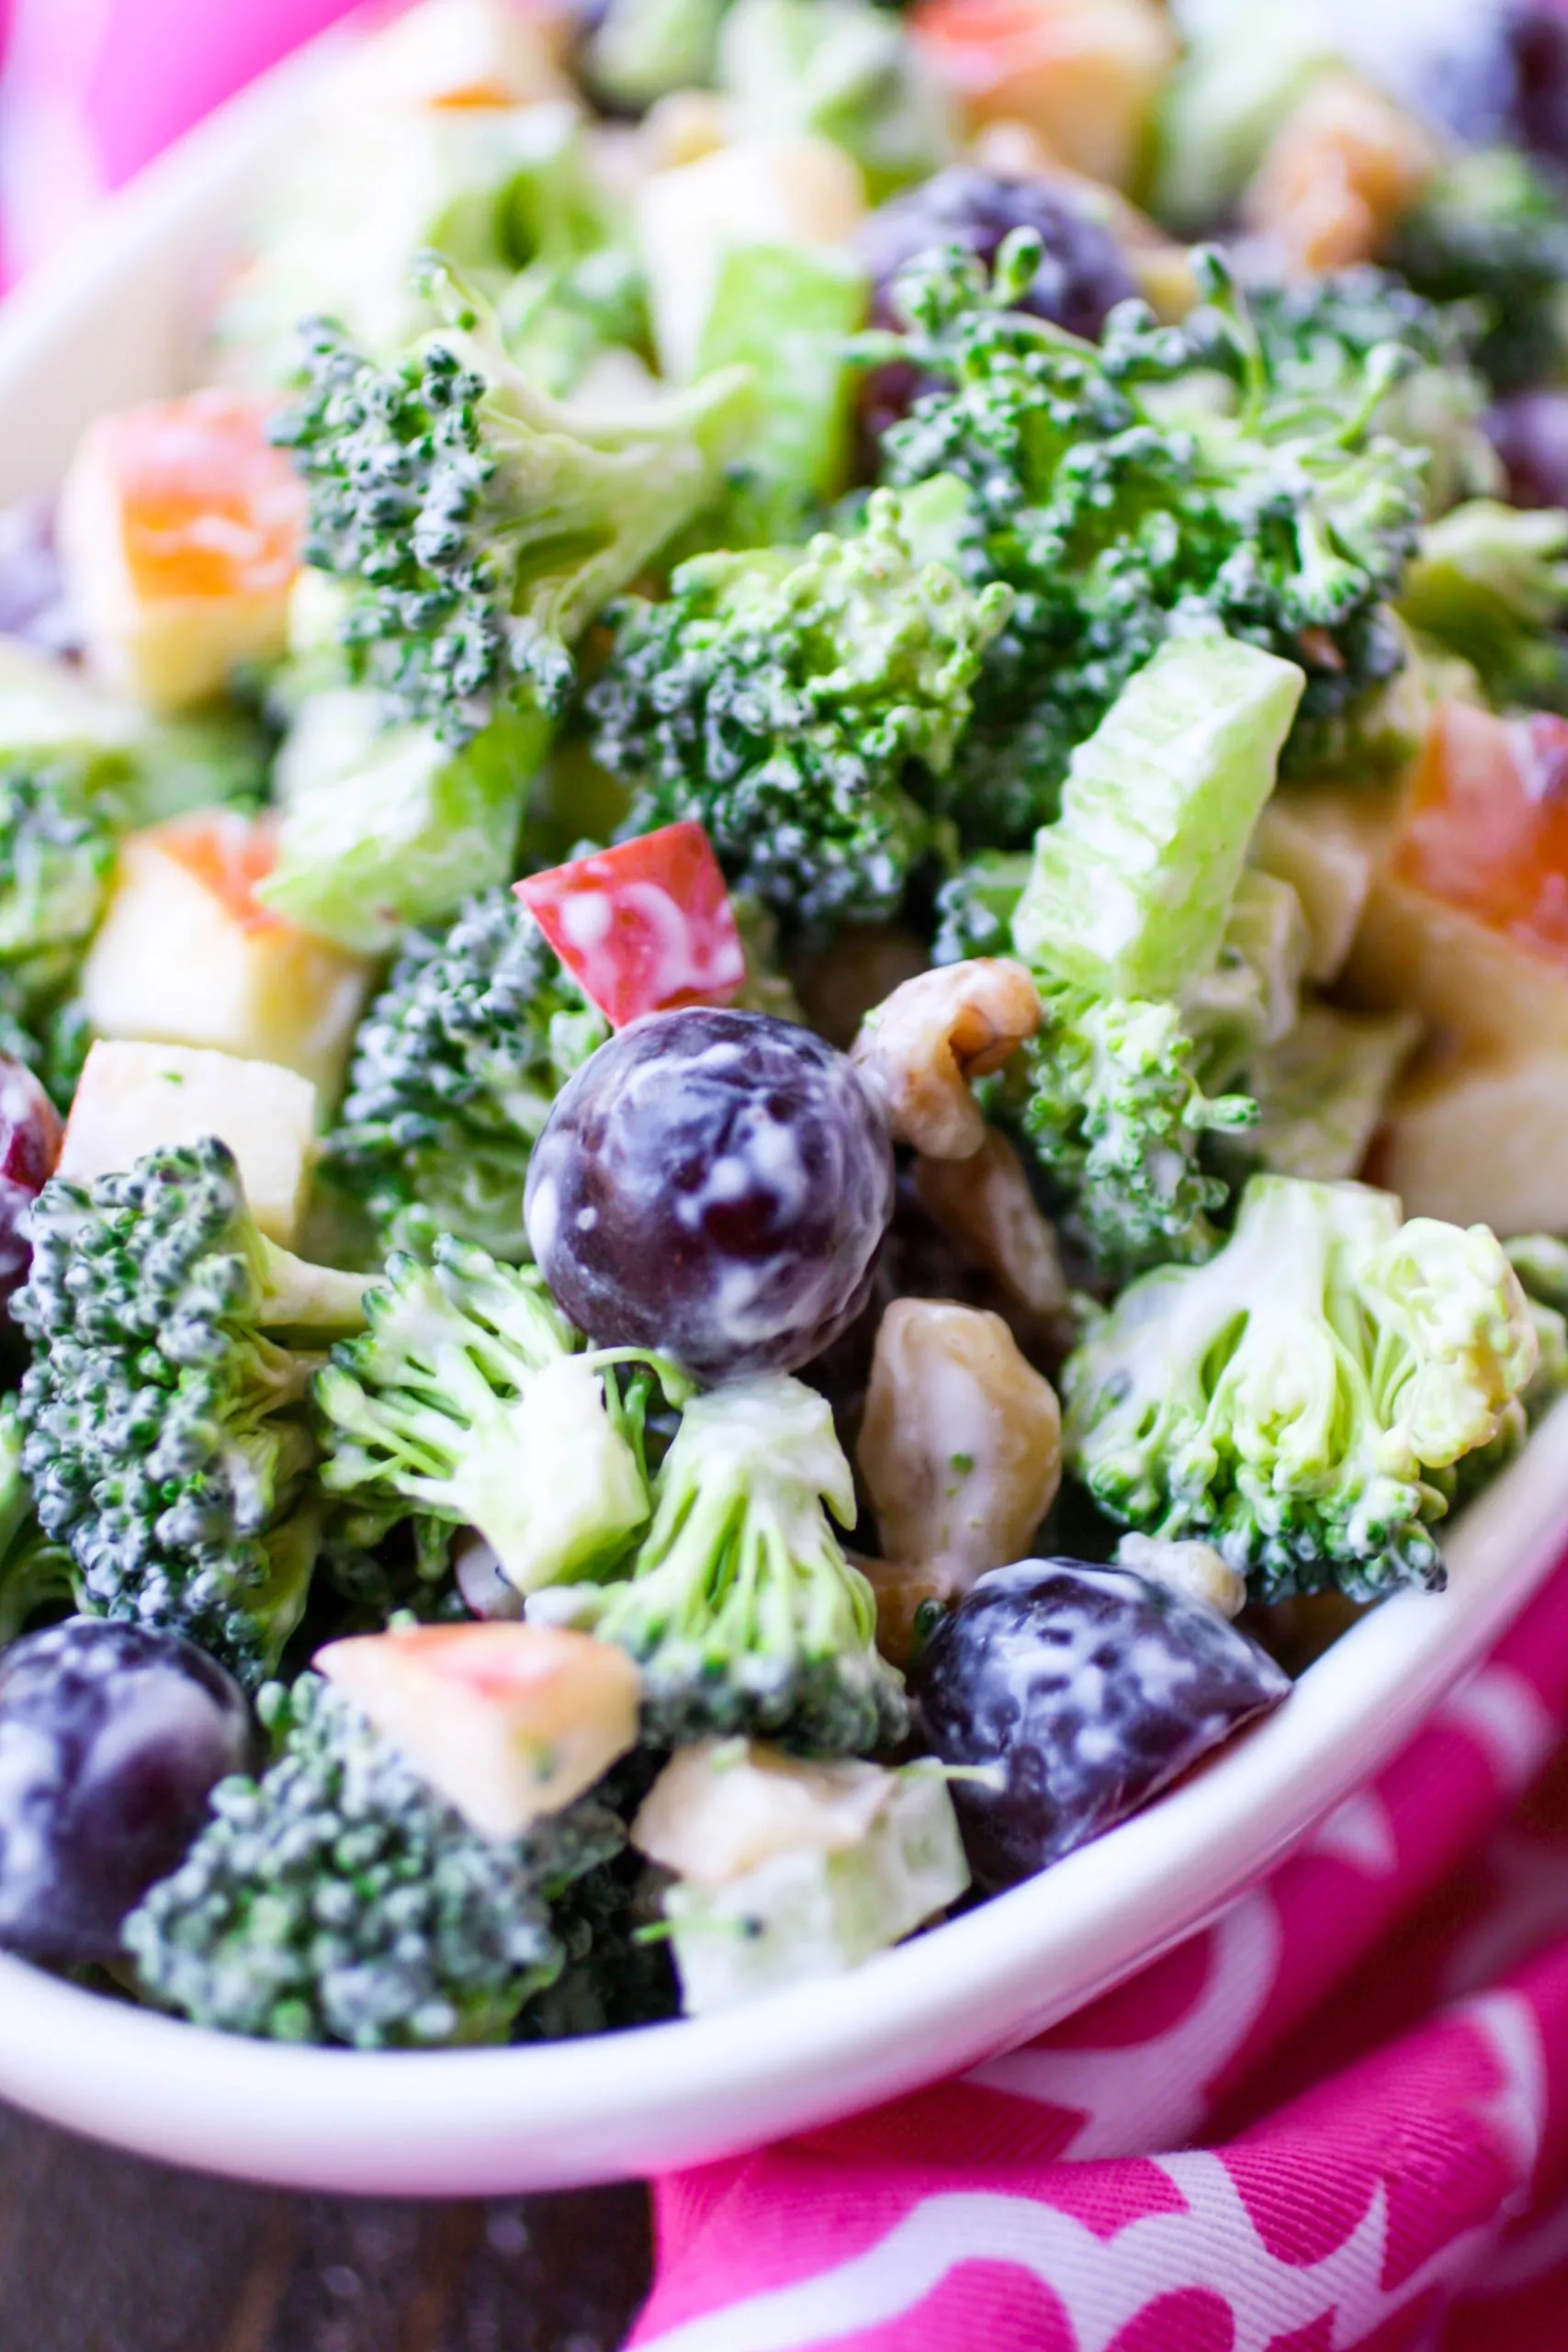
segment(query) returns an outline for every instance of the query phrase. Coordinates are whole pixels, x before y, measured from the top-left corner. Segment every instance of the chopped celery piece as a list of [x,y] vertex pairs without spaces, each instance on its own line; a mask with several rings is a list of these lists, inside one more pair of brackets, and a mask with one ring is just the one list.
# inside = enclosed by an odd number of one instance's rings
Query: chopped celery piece
[[1058,820],[1037,834],[1030,882],[1013,922],[1018,952],[1044,971],[1106,995],[1141,999],[1170,998],[1214,967],[1254,825],[1273,787],[1278,760],[1305,685],[1303,671],[1271,654],[1223,636],[1171,639],[1128,684],[1094,733],[1073,753]]
[[1239,877],[1218,961],[1184,996],[1181,1008],[1186,1027],[1199,1047],[1199,1079],[1206,1093],[1220,1093],[1242,1077],[1258,1053],[1285,1038],[1297,1023],[1302,986],[1311,956],[1311,937],[1300,898],[1291,883],[1249,867]]
[[946,1781],[939,1769],[918,1763],[886,1775],[889,1793],[860,1840],[836,1852],[807,1845],[771,1854],[740,1874],[716,1885],[681,1880],[663,1896],[687,2014],[706,2014],[789,1985],[850,1970],[910,1934],[965,1892],[969,1874]]
[[467,897],[511,878],[525,797],[548,742],[550,723],[530,709],[503,715],[456,752],[427,729],[404,726],[378,730],[376,695],[347,689],[310,702],[280,758],[282,813],[276,865],[256,892],[261,900],[299,925],[359,953],[385,953],[404,928],[451,914]]
[[737,469],[728,510],[735,542],[762,544],[795,535],[812,508],[835,497],[844,487],[849,465],[852,392],[847,342],[863,322],[866,301],[866,274],[854,257],[831,249],[753,243],[730,248],[720,258],[714,297],[699,345],[698,374],[742,362],[755,367],[760,393],[758,425]]
[[1248,1084],[1260,1111],[1258,1124],[1241,1141],[1247,1154],[1279,1174],[1327,1182],[1354,1176],[1362,1163],[1391,1087],[1419,1033],[1420,1022],[1411,1013],[1356,1014],[1317,1003],[1305,1009],[1294,1028],[1258,1056],[1249,1068]]

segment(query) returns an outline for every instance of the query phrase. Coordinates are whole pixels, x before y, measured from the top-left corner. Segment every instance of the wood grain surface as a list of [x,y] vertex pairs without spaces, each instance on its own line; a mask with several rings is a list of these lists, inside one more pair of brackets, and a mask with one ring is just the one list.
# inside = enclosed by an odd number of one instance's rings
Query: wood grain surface
[[647,2286],[649,2255],[647,2196],[640,2185],[466,2203],[425,2204],[272,2192],[187,2174],[110,2152],[0,2107],[0,2352],[616,2352]]

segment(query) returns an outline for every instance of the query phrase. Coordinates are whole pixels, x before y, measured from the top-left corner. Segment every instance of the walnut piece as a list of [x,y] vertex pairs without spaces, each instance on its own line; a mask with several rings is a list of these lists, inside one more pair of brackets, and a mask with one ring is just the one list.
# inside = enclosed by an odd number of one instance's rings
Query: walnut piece
[[1069,1321],[1069,1300],[1055,1230],[1038,1205],[1016,1149],[999,1129],[987,1128],[980,1148],[964,1160],[918,1158],[912,1173],[915,1194],[932,1220],[993,1277],[1009,1301],[1048,1324]]
[[985,957],[929,970],[905,982],[865,1019],[851,1056],[886,1106],[894,1136],[931,1159],[964,1159],[979,1150],[987,1127],[970,1090],[971,1080],[999,1069],[1017,1047],[1038,1030],[1043,1013],[1038,990],[1025,967],[1009,958]]
[[856,1458],[876,1517],[883,1558],[912,1566],[939,1565],[960,1592],[985,1570],[1025,1557],[1061,1481],[1061,1439],[1058,1400],[1049,1382],[1026,1361],[1000,1317],[945,1301],[901,1298],[888,1306],[878,1332]]
[[1238,1615],[1247,1600],[1246,1579],[1226,1563],[1215,1546],[1201,1540],[1155,1538],[1131,1532],[1121,1538],[1115,1555],[1116,1564],[1153,1581],[1166,1583],[1187,1598],[1213,1607],[1228,1619]]
[[1438,165],[1435,141],[1418,123],[1352,74],[1326,75],[1314,82],[1275,134],[1244,203],[1246,224],[1273,243],[1286,269],[1313,275],[1378,259],[1393,228],[1412,207]]

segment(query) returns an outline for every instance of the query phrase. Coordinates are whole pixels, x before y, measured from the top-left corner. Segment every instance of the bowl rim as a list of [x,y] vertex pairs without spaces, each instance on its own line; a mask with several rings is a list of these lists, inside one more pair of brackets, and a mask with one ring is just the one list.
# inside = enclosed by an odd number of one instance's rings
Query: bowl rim
[[[69,2127],[145,2154],[276,2185],[378,2194],[478,2194],[567,2186],[706,2160],[847,2115],[990,2058],[1123,1980],[1215,1916],[1391,1756],[1527,1600],[1560,1555],[1568,1521],[1568,1402],[1455,1527],[1445,1595],[1398,1594],[1357,1623],[1301,1678],[1285,1705],[1145,1811],[1024,1884],[842,1976],[805,1983],[729,2013],[563,2042],[445,2052],[364,2052],[288,2046],[223,2035],[94,1992],[0,1954],[0,2095]],[[0,416],[47,401],[51,356],[173,243],[195,252],[206,220],[223,216],[300,119],[346,38],[338,28],[264,77],[159,159],[0,309]],[[44,418],[36,446],[58,446],[65,426]]]

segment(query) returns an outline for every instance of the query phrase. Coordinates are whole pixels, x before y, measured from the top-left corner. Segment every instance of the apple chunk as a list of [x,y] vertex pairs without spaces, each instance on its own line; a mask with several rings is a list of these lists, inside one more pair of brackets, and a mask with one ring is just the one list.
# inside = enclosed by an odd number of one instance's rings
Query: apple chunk
[[78,1183],[128,1169],[152,1150],[218,1136],[235,1154],[249,1204],[264,1234],[286,1248],[297,1238],[304,1209],[314,1150],[317,1093],[313,1083],[291,1069],[206,1049],[99,1038],[91,1048],[73,1102],[59,1171]]
[[392,1746],[481,1834],[497,1839],[515,1837],[539,1815],[560,1810],[594,1783],[637,1739],[640,1679],[636,1666],[619,1648],[573,1630],[524,1623],[476,1623],[409,1629],[336,1641],[318,1653],[314,1664],[358,1705]]
[[1372,880],[1344,981],[1351,1001],[1374,1009],[1412,1009],[1466,1047],[1484,1048],[1496,1059],[1546,1047],[1568,1049],[1568,721],[1545,713],[1507,720],[1468,704],[1450,703],[1436,712],[1400,820]]
[[1555,1046],[1529,1057],[1504,1060],[1480,1052],[1418,1071],[1396,1096],[1373,1149],[1372,1179],[1402,1196],[1408,1215],[1438,1217],[1460,1225],[1484,1223],[1501,1236],[1568,1229],[1568,1047]]
[[229,811],[211,811],[130,836],[123,844],[109,905],[83,971],[82,995],[92,1027],[101,1035],[208,1047],[296,1070],[331,1097],[335,1091],[370,980],[367,962],[306,932],[256,902],[254,887],[270,869],[276,849],[272,825]]
[[285,650],[288,594],[299,565],[305,514],[304,491],[286,456],[266,439],[266,403],[235,391],[211,390],[111,414],[90,427],[78,447],[61,493],[60,546],[69,599],[83,622],[91,662],[101,674],[155,709],[174,709],[221,694],[239,664],[276,658]]

